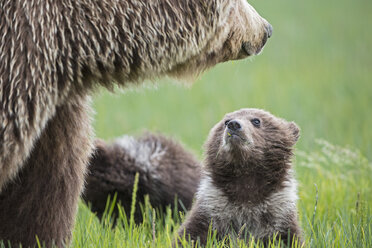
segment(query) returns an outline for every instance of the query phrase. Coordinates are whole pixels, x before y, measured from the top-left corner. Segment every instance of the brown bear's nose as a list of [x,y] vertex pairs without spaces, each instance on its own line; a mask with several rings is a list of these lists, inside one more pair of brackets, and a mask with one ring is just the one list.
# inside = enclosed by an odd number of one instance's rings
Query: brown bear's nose
[[259,50],[260,52],[262,48],[265,45],[267,41],[272,35],[273,29],[272,27],[268,22],[266,26],[265,25],[265,29],[266,33],[265,31],[262,41],[262,46]]
[[236,120],[231,120],[227,125],[228,128],[232,131],[239,131],[241,128],[241,124]]
[[269,38],[272,36],[273,29],[271,25],[272,24],[267,24],[266,29],[268,39]]

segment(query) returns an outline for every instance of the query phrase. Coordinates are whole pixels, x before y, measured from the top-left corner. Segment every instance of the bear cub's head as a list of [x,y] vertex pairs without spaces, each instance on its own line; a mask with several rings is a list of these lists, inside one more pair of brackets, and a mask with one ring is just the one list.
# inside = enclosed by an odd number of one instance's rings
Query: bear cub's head
[[205,146],[205,154],[207,169],[216,170],[220,169],[225,170],[231,170],[231,173],[244,173],[244,171],[261,170],[274,170],[289,166],[292,155],[292,148],[296,143],[299,137],[299,128],[296,124],[274,116],[266,111],[258,109],[243,109],[226,114],[224,118],[212,128]]

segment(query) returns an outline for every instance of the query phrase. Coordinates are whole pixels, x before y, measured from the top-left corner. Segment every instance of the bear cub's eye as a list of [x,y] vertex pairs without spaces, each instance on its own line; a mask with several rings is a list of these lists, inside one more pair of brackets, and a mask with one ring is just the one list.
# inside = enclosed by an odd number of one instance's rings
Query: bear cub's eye
[[225,126],[229,125],[227,124],[232,120],[226,120],[224,124],[225,124]]
[[251,122],[255,127],[259,127],[261,122],[259,119],[255,118],[251,120]]

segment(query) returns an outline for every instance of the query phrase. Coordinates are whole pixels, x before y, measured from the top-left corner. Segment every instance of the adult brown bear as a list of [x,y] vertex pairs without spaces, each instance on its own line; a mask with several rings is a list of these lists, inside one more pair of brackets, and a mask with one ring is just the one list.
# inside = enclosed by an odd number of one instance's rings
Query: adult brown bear
[[92,136],[89,112],[89,93],[99,85],[110,87],[115,83],[121,86],[165,75],[179,76],[196,74],[217,63],[233,59],[238,59],[259,53],[271,33],[271,26],[244,0],[57,0],[0,0],[0,239],[9,241],[14,244],[21,243],[25,246],[33,246],[36,236],[48,246],[55,244],[60,247],[69,239],[74,222],[78,199],[83,186],[86,163],[91,152]]

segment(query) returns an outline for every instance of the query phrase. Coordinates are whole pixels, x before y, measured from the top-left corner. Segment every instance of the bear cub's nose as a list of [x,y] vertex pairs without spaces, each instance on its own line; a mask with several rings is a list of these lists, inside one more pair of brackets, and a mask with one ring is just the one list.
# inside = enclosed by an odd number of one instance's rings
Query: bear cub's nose
[[229,121],[229,122],[227,126],[229,130],[230,129],[232,131],[239,131],[242,127],[240,123],[238,123],[240,122],[236,120],[233,120]]

